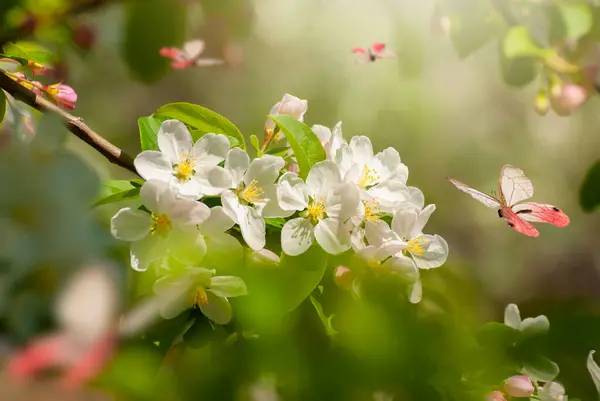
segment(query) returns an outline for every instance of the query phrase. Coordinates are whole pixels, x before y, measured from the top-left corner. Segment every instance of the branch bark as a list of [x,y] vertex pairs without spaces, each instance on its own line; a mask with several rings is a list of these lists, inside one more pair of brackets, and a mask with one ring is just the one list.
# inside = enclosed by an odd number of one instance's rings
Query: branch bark
[[133,158],[127,154],[122,150],[101,136],[85,124],[82,118],[74,116],[53,103],[24,87],[0,71],[0,88],[4,90],[18,100],[45,113],[51,113],[60,116],[68,130],[96,150],[111,162],[132,172],[137,175],[133,162]]

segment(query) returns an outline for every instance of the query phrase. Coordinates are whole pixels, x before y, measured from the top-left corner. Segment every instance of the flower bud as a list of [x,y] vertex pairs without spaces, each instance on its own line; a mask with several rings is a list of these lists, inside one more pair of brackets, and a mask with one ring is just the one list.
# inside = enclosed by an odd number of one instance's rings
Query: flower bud
[[[307,100],[302,100],[292,95],[285,94],[282,99],[271,108],[269,115],[288,115],[299,121],[303,121],[304,114],[306,113],[308,107]],[[267,119],[265,126],[265,131],[273,131],[275,128],[275,123],[271,119]]]
[[528,376],[521,375],[519,376],[513,376],[507,379],[506,380],[504,386],[505,390],[510,396],[515,397],[529,397],[534,393],[535,389],[531,381]]
[[47,87],[46,90],[49,95],[61,106],[68,109],[74,109],[77,98],[77,94],[70,86],[62,84],[55,84]]
[[32,71],[34,75],[45,75],[52,69],[44,65],[31,60],[28,60],[27,67]]
[[553,109],[558,115],[563,116],[569,115],[583,104],[587,100],[588,96],[587,91],[581,86],[574,84],[568,84],[554,87],[553,86],[550,101]]
[[541,116],[546,115],[548,111],[550,106],[550,102],[548,96],[546,92],[541,91],[537,94],[534,105],[534,108],[537,114]]
[[355,278],[354,272],[348,268],[344,266],[340,265],[335,268],[334,273],[334,280],[337,286],[345,290],[349,291],[352,289],[352,285]]
[[506,401],[506,398],[505,398],[503,393],[499,391],[494,391],[486,395],[485,399],[487,400],[485,401]]

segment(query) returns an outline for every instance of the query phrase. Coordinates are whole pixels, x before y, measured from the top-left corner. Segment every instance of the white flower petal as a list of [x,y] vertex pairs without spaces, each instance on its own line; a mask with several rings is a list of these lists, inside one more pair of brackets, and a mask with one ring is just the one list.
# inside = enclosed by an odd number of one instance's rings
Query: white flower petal
[[178,227],[193,227],[205,221],[210,216],[210,210],[206,205],[200,202],[184,199],[177,199],[171,206],[168,215],[173,224]]
[[243,239],[252,250],[259,250],[265,247],[266,241],[266,229],[264,220],[260,214],[255,208],[249,206],[241,205],[237,208],[237,216]]
[[234,222],[224,210],[222,206],[217,206],[210,209],[210,215],[206,220],[199,224],[199,229],[202,233],[207,235],[223,233],[233,227]]
[[413,239],[410,236],[412,229],[415,225],[418,215],[418,211],[414,208],[410,207],[406,207],[397,211],[394,215],[391,226],[393,231],[399,236],[408,240]]
[[304,210],[307,206],[309,193],[308,188],[304,181],[294,173],[288,172],[283,175],[279,180],[277,190],[277,197],[280,207],[284,210],[294,211],[298,210],[299,211]]
[[192,297],[192,294],[188,292],[183,292],[180,294],[172,298],[168,299],[162,303],[160,310],[160,314],[162,318],[167,319],[172,319],[178,316],[183,312],[188,309],[192,307],[191,301]]
[[210,282],[210,286],[208,290],[217,296],[226,298],[231,297],[236,297],[245,295],[249,294],[245,283],[240,277],[232,276],[216,276],[211,278]]
[[337,220],[332,218],[328,218],[321,221],[315,226],[314,234],[316,240],[323,249],[328,253],[336,255],[346,251],[351,248],[351,237],[348,228]]
[[314,228],[308,219],[300,218],[296,218],[289,221],[283,226],[281,234],[281,241],[283,252],[291,256],[296,256],[301,254],[310,248],[314,240]]
[[396,149],[390,147],[379,153],[374,158],[374,163],[376,160],[377,167],[374,167],[382,180],[393,179],[397,179],[405,184],[408,178],[408,168],[402,163],[399,155]]
[[398,240],[399,238],[391,229],[385,221],[379,220],[380,221],[368,222],[365,223],[365,235],[370,245],[379,246],[388,241],[394,240]]
[[354,136],[351,140],[349,146],[352,151],[354,164],[355,163],[361,166],[369,163],[373,157],[373,148],[371,142],[369,138],[365,136]]
[[203,314],[216,323],[222,325],[228,324],[232,318],[232,309],[230,304],[226,298],[219,297],[211,292],[210,291],[206,293],[207,297],[207,304],[200,304],[199,307]]
[[215,196],[221,194],[225,189],[232,188],[238,184],[233,183],[233,178],[230,171],[220,166],[204,166],[195,173],[193,178],[199,182],[201,194],[208,196]]
[[408,187],[409,197],[409,203],[416,207],[416,208],[420,210],[423,209],[425,202],[424,195],[421,190],[415,187]]
[[339,150],[343,145],[347,145],[346,141],[343,139],[342,132],[342,121],[340,121],[332,128],[332,135],[327,148],[328,156],[329,160],[334,160]]
[[431,215],[435,211],[436,207],[435,204],[431,204],[426,207],[419,213],[414,225],[408,238],[414,238],[421,234]]
[[177,193],[178,193],[180,197],[191,200],[198,200],[202,195],[202,188],[200,182],[193,177],[191,179],[182,183],[178,182],[174,185],[177,189]]
[[407,202],[410,200],[410,195],[407,187],[400,180],[389,180],[380,183],[367,190],[367,194],[375,200],[379,205],[381,211],[388,213],[400,208]]
[[196,266],[201,263],[207,251],[206,243],[203,236],[197,231],[186,231],[174,230],[169,233],[167,240],[167,246],[170,257],[185,265],[192,266]]
[[325,196],[338,185],[341,183],[341,175],[338,167],[332,161],[322,161],[313,165],[307,176],[306,183],[310,194],[314,196]]
[[193,146],[193,154],[197,161],[198,165],[216,165],[225,159],[230,148],[229,141],[225,135],[208,133],[202,136]]
[[444,264],[448,256],[448,246],[445,240],[441,237],[437,235],[424,235],[425,245],[423,255],[419,256],[413,255],[415,262],[420,269],[429,269],[438,267]]
[[351,234],[351,239],[352,247],[355,252],[358,252],[366,247],[365,238],[365,229],[359,226],[355,226],[352,231]]
[[161,257],[164,251],[164,241],[154,236],[148,236],[139,241],[131,243],[130,250],[130,262],[133,269],[137,271],[146,271],[152,262]]
[[263,206],[261,212],[262,216],[266,218],[274,218],[287,217],[291,216],[295,212],[292,210],[285,210],[280,207],[277,196],[277,185],[273,184],[262,186],[264,199],[266,202]]
[[507,326],[517,330],[521,330],[521,326],[522,322],[521,319],[520,312],[516,304],[510,304],[505,308],[504,319],[504,324]]
[[237,187],[242,181],[245,173],[249,166],[250,162],[250,158],[247,153],[243,150],[239,148],[232,148],[228,153],[225,160],[225,169],[229,171],[231,175],[232,179],[232,183],[231,187]]
[[162,153],[158,151],[152,151],[148,150],[142,152],[135,158],[134,163],[135,168],[142,178],[149,180],[153,179],[168,183],[173,179],[173,167],[171,161]]
[[380,252],[385,255],[385,257],[396,255],[400,253],[408,247],[407,243],[403,241],[394,239],[383,243],[380,247]]
[[181,122],[177,120],[166,120],[161,125],[157,137],[157,141],[159,148],[171,162],[173,164],[179,163],[181,156],[189,154],[193,144],[191,135],[185,125]]
[[235,193],[230,190],[226,190],[221,194],[221,199],[223,210],[234,222],[234,223],[239,224],[238,215],[238,210],[241,206],[239,199]]
[[281,170],[285,164],[283,158],[270,155],[264,155],[262,157],[252,160],[244,176],[244,181],[245,185],[250,185],[252,181],[256,180],[259,187],[274,183],[277,179]]
[[409,302],[415,304],[419,303],[422,299],[423,292],[422,283],[420,279],[418,279],[415,283],[410,290],[409,297]]
[[322,144],[326,144],[330,141],[332,134],[331,130],[327,127],[320,125],[316,124],[311,127],[312,131],[315,133],[319,140]]
[[349,183],[336,186],[325,200],[326,210],[327,215],[343,222],[359,213],[360,197],[360,193],[356,185]]
[[149,180],[144,183],[140,191],[140,196],[143,205],[153,213],[160,214],[168,213],[176,197],[174,189],[167,184],[156,180]]
[[151,216],[147,213],[143,211],[129,208],[125,208],[120,210],[111,220],[111,232],[114,237],[121,240],[133,242],[138,241],[149,235],[153,222]]
[[389,259],[383,263],[383,267],[389,269],[400,277],[408,283],[413,284],[419,279],[419,272],[417,267],[413,261],[409,258],[403,256],[399,257],[393,257]]

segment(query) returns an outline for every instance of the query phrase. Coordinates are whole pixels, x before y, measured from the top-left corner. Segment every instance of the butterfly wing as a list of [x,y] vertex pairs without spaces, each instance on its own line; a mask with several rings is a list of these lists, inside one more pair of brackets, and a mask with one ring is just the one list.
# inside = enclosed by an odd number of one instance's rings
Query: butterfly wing
[[352,54],[353,52],[356,56],[356,61],[359,63],[364,64],[369,62],[371,58],[370,54],[367,49],[356,47],[352,49]]
[[385,44],[380,42],[378,42],[371,45],[371,50],[374,56],[378,58],[394,58],[398,56],[399,55],[395,52],[387,48]]
[[204,50],[205,46],[205,41],[198,39],[186,42],[183,46],[183,51],[186,58],[191,59],[197,59]]
[[501,170],[499,180],[499,190],[502,202],[510,207],[517,203],[532,197],[534,192],[533,185],[531,181],[527,178],[522,170],[510,165],[505,165]]
[[516,204],[510,209],[522,219],[531,222],[536,222],[552,224],[558,227],[564,227],[570,224],[570,219],[562,210],[552,205],[530,202]]
[[195,61],[195,65],[200,67],[205,66],[209,66],[222,65],[224,62],[224,60],[211,58],[200,58]]
[[485,206],[489,208],[498,209],[502,207],[502,205],[500,201],[492,197],[474,189],[466,184],[463,183],[448,176],[449,181],[460,190],[468,194],[485,205]]
[[508,225],[511,228],[515,231],[524,235],[534,237],[538,237],[539,233],[537,229],[530,223],[526,221],[521,218],[514,212],[508,207],[504,206],[500,211],[501,216],[505,221]]

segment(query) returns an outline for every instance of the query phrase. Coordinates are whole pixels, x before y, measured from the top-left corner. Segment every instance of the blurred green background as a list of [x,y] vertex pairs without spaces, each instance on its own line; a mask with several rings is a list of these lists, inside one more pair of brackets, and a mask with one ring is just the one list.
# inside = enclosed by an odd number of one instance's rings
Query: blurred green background
[[[275,371],[282,363],[292,389],[299,390],[287,399],[368,399],[370,393],[350,395],[352,382],[385,387],[396,382],[400,400],[461,399],[458,393],[441,395],[422,383],[435,381],[447,364],[456,375],[466,371],[470,356],[459,352],[470,347],[460,334],[488,321],[501,321],[505,304],[518,303],[523,317],[546,314],[551,322],[546,355],[561,366],[560,380],[572,395],[589,401],[597,396],[584,364],[590,349],[600,349],[600,214],[584,214],[578,204],[578,191],[586,171],[600,155],[598,99],[594,97],[570,117],[538,116],[533,109],[536,85],[513,89],[502,82],[495,41],[463,60],[457,56],[448,38],[432,31],[433,0],[220,0],[199,2],[187,13],[187,38],[202,37],[208,44],[207,56],[224,57],[225,46],[239,50],[240,64],[171,72],[150,85],[135,81],[122,59],[125,15],[123,6],[116,4],[76,18],[96,28],[97,43],[87,55],[66,50],[67,81],[80,95],[75,114],[108,139],[132,155],[139,153],[137,118],[148,115],[165,103],[182,101],[200,104],[228,117],[247,137],[255,133],[260,139],[267,112],[286,92],[309,101],[305,122],[330,126],[341,120],[345,139],[355,135],[369,135],[377,151],[389,146],[396,148],[410,171],[409,184],[423,189],[427,202],[438,206],[425,231],[446,238],[451,254],[444,268],[424,272],[424,301],[418,306],[401,305],[395,318],[384,312],[338,309],[333,326],[356,325],[349,339],[352,356],[323,342],[323,333],[311,333],[319,323],[288,324],[295,337],[278,337],[254,347],[213,351],[223,357],[221,365],[205,355],[189,361],[188,371],[209,370],[204,381],[193,375],[177,379],[189,389],[188,400],[202,388],[218,399],[231,399],[231,384],[259,378],[256,360]],[[535,185],[534,201],[557,205],[569,215],[572,224],[565,228],[540,226],[540,238],[532,239],[510,231],[495,213],[457,190],[445,179],[449,175],[487,193],[496,189],[498,174],[504,163],[522,168]],[[75,137],[68,143],[104,178],[128,178],[131,174],[109,163]],[[363,65],[355,62],[351,47],[366,47],[374,42],[383,42],[400,53],[398,58]],[[310,313],[306,302],[297,315]],[[102,214],[107,218],[114,210],[106,207]],[[290,351],[277,356],[276,347]],[[422,380],[420,387],[411,387],[416,379]],[[426,316],[416,324],[418,312]],[[127,48],[135,59],[136,48]],[[245,375],[231,371],[234,365]]]

